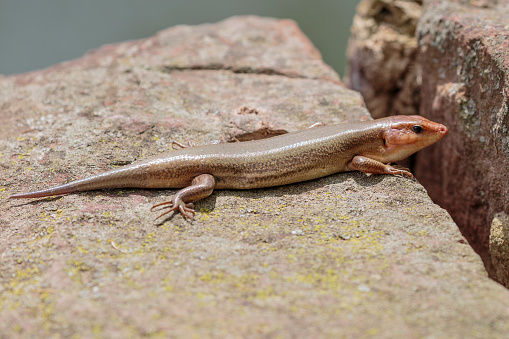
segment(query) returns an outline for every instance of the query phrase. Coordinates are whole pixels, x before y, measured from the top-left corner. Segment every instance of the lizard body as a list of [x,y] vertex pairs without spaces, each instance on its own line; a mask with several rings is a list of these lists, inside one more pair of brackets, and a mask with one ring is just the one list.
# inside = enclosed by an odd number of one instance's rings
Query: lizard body
[[9,198],[35,198],[101,189],[130,187],[135,188],[183,188],[168,202],[153,207],[164,206],[170,209],[165,214],[177,209],[185,216],[191,218],[194,212],[192,203],[211,194],[214,189],[247,189],[276,186],[310,180],[340,172],[359,170],[366,173],[383,174],[400,174],[413,177],[411,173],[404,169],[399,169],[387,164],[404,159],[415,152],[436,142],[447,134],[447,127],[418,116],[395,116],[369,121],[316,127],[301,131],[282,135],[266,139],[235,143],[227,143],[185,148],[129,165],[124,167],[52,188],[12,196]]

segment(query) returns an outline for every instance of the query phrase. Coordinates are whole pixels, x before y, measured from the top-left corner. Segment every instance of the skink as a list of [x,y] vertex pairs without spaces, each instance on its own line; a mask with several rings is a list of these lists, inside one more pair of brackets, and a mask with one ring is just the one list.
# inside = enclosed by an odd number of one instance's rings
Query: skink
[[153,206],[152,209],[159,207],[167,210],[157,218],[178,210],[184,216],[192,219],[195,213],[193,203],[210,195],[214,189],[248,189],[284,185],[318,178],[340,172],[355,171],[377,174],[385,174],[413,176],[408,170],[392,166],[389,163],[401,160],[443,138],[447,133],[447,129],[444,125],[430,121],[420,116],[396,116],[368,121],[316,127],[267,139],[244,142],[218,144],[184,148],[134,164],[59,186],[38,191],[10,196],[10,198],[35,198],[66,194],[76,192],[112,188],[182,188],[167,202]]

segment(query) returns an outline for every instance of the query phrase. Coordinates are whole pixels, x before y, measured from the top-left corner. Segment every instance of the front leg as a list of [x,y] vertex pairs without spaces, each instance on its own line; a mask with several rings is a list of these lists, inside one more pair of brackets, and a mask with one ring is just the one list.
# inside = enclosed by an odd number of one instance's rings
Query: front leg
[[175,194],[170,201],[165,202],[155,205],[151,209],[151,211],[160,206],[165,206],[161,209],[169,209],[157,217],[154,221],[173,211],[179,210],[182,215],[192,220],[194,217],[195,212],[193,202],[204,198],[212,194],[215,184],[215,180],[213,176],[209,174],[201,174],[193,179],[191,185],[182,189]]
[[355,156],[347,165],[348,169],[360,171],[365,173],[380,174],[386,174],[397,175],[397,174],[409,176],[411,178],[415,177],[408,170],[401,168],[396,168],[388,164],[384,164],[378,161],[367,157],[361,156]]

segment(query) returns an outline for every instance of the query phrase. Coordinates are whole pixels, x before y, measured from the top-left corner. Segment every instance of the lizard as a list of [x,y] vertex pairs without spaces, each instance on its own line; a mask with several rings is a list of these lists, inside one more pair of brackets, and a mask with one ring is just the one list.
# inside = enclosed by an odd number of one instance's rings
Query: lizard
[[233,143],[225,143],[186,147],[122,167],[86,178],[58,186],[33,192],[11,195],[10,199],[46,197],[84,191],[113,188],[159,188],[180,189],[170,200],[153,206],[151,210],[158,208],[165,210],[157,219],[173,211],[179,211],[183,216],[192,220],[195,214],[194,202],[211,195],[214,189],[249,189],[278,186],[311,180],[340,172],[360,171],[365,173],[399,175],[413,177],[408,169],[390,165],[442,139],[448,133],[447,126],[416,116],[394,116],[373,120],[321,126],[264,139]]

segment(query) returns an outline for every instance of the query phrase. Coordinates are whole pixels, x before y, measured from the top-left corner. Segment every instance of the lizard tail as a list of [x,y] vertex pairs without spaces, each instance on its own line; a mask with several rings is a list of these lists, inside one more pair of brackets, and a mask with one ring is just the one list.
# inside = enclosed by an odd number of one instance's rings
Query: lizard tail
[[62,185],[46,189],[25,193],[13,195],[9,197],[10,199],[33,198],[37,198],[67,194],[77,192],[111,188],[132,187],[133,181],[128,172],[129,172],[130,168],[126,168],[125,170],[117,170],[97,175],[87,178],[75,181]]
[[59,186],[41,190],[32,192],[13,195],[9,197],[10,199],[29,198],[38,198],[51,196],[60,195],[71,193],[77,191],[74,186],[74,182]]

